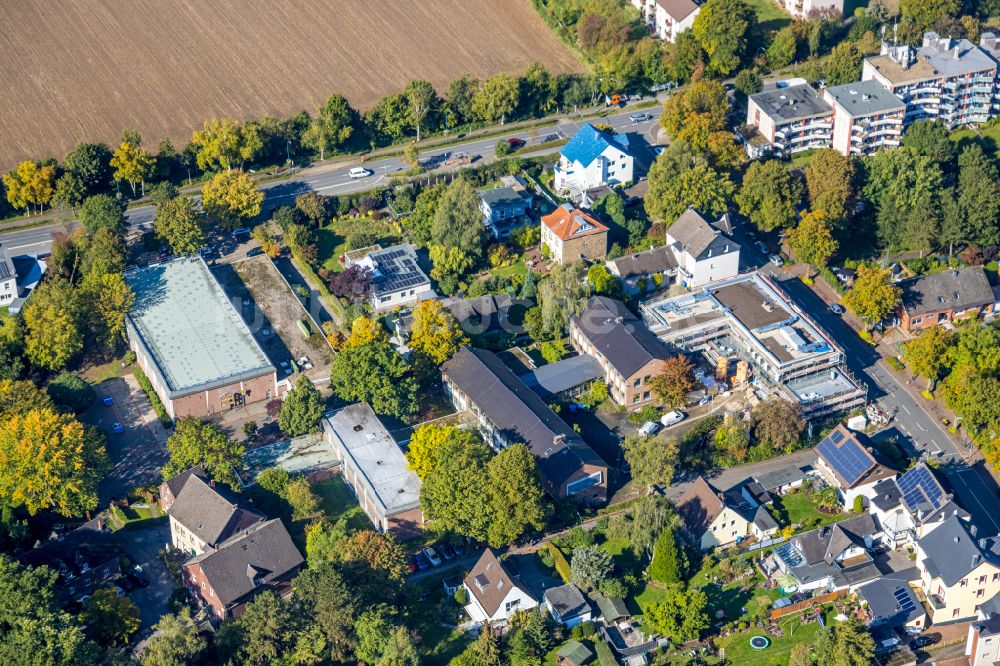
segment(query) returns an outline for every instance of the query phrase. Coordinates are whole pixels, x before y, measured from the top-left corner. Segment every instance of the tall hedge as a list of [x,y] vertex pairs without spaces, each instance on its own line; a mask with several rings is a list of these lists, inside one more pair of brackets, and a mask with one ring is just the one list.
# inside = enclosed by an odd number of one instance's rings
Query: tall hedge
[[547,547],[552,557],[556,569],[562,579],[566,584],[570,583],[571,575],[571,569],[569,563],[561,551],[551,542],[547,542]]

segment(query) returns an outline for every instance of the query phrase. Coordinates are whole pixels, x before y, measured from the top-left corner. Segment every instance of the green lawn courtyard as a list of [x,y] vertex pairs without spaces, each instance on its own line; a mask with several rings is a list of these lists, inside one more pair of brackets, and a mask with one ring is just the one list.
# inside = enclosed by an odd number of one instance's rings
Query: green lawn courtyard
[[371,523],[358,504],[354,495],[345,483],[338,475],[313,484],[312,488],[319,498],[321,507],[326,517],[331,523],[335,523],[342,518],[346,518],[348,529],[355,530],[372,529]]
[[770,643],[768,647],[761,650],[754,649],[750,644],[752,636],[767,635],[759,628],[750,629],[716,641],[720,651],[724,650],[725,662],[742,666],[786,666],[792,649],[798,643],[808,643],[813,642],[821,628],[818,622],[801,623],[799,616],[792,616],[781,621],[780,625],[785,635],[781,637],[768,636]]
[[851,514],[845,513],[828,513],[819,511],[809,494],[803,491],[788,494],[774,497],[771,513],[780,525],[797,525],[796,532],[806,531],[820,526],[834,523],[849,518]]

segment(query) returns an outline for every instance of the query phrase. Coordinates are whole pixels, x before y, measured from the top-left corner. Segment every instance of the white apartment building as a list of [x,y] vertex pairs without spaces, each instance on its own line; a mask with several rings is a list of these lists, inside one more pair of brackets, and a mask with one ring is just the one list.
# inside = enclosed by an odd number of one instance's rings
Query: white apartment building
[[843,14],[843,0],[777,0],[778,4],[795,19],[804,20],[808,19],[813,12],[819,12],[832,10]]
[[900,146],[906,110],[906,104],[876,80],[867,80],[824,89],[824,98],[834,110],[832,148],[845,155],[869,155],[883,148]]
[[905,124],[925,119],[939,119],[949,129],[964,125],[987,122],[995,110],[995,83],[997,74],[996,39],[990,32],[983,36],[984,49],[964,39],[958,40],[928,32],[923,35],[922,45],[916,48],[891,41],[882,41],[880,56],[865,58],[862,74],[863,81],[873,80],[900,98],[905,105]]
[[691,0],[631,0],[632,4],[639,9],[644,20],[649,29],[659,38],[665,41],[674,42],[679,33],[693,26],[695,18],[700,10],[700,6]]
[[825,148],[830,146],[832,139],[834,113],[830,104],[806,82],[782,82],[774,87],[750,96],[748,102],[746,125],[756,131],[744,136],[749,155],[754,158],[769,153],[786,155],[815,148]]

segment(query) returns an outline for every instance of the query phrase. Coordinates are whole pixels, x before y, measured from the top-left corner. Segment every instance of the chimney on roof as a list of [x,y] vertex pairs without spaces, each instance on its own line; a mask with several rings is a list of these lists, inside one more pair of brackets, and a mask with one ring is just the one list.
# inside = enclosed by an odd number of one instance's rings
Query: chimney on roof
[[956,44],[956,45],[953,50],[953,58],[957,61],[960,57],[960,46]]
[[975,524],[971,525],[969,530],[972,537],[975,538],[977,534],[977,528]]
[[215,488],[215,480],[213,479],[211,479],[209,483],[210,487]]

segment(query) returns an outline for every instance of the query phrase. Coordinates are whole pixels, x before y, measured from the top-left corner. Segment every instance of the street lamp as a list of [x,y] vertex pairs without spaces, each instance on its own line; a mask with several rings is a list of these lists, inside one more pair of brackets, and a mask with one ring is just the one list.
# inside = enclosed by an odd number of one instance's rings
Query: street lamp
[[290,155],[290,139],[286,141],[286,164],[290,163],[291,162]]

